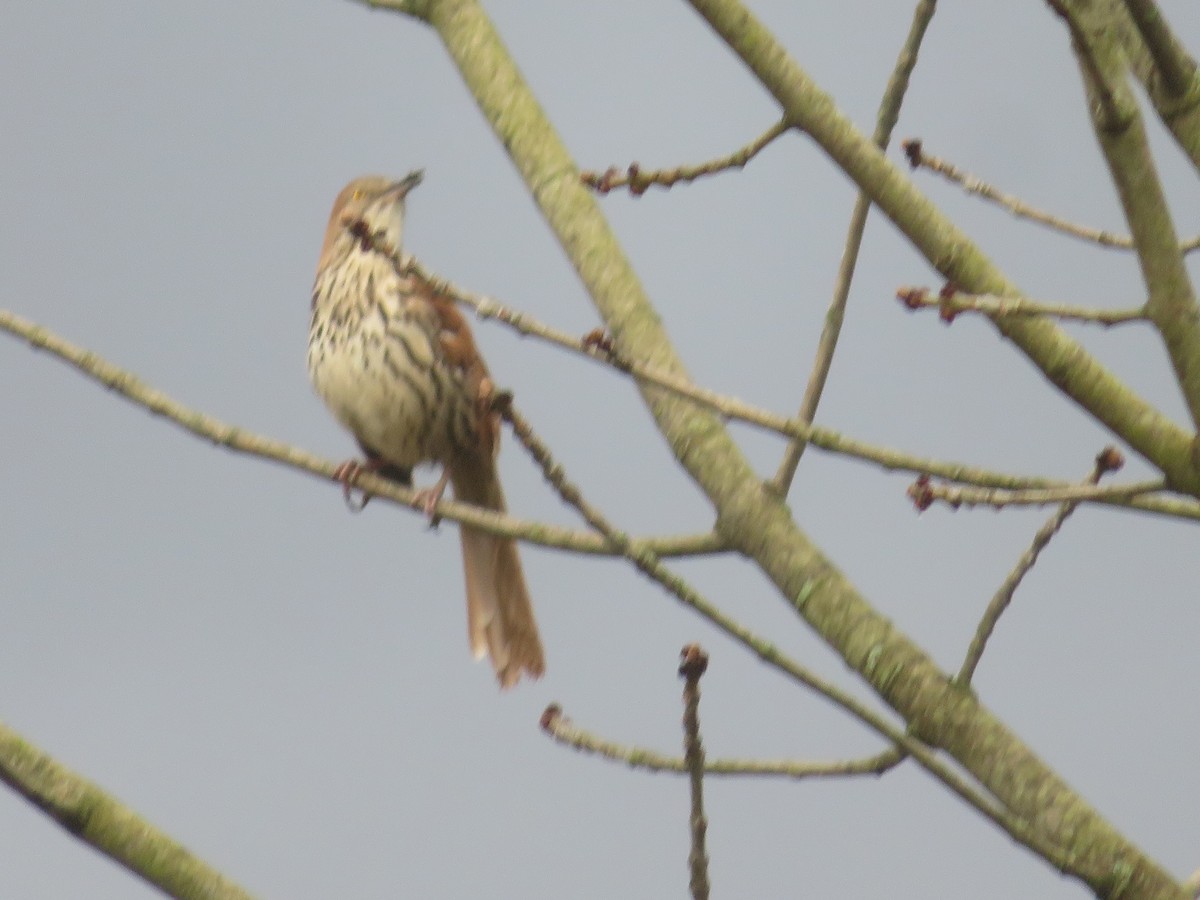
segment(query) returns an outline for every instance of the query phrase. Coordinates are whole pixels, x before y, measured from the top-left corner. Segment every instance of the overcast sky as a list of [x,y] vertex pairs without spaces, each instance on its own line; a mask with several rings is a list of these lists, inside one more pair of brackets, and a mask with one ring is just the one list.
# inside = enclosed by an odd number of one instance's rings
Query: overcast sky
[[[547,676],[504,695],[467,650],[457,532],[381,502],[352,517],[333,485],[203,443],[12,339],[0,339],[0,719],[152,820],[248,890],[265,898],[685,896],[688,794],[684,779],[632,771],[557,747],[536,726],[547,702],[607,737],[674,753],[680,746],[678,648],[698,640],[712,653],[700,714],[709,756],[832,758],[874,753],[881,742],[835,709],[777,677],[625,565],[526,548],[525,563],[547,650]],[[7,0],[0,22],[0,305],[37,320],[207,414],[336,460],[355,451],[308,386],[305,359],[311,281],[331,198],[352,175],[427,170],[409,205],[407,247],[436,271],[567,331],[586,333],[599,319],[431,29],[342,0],[173,2]],[[1200,866],[1195,635],[1200,631],[1194,526],[1084,508],[1054,541],[1001,623],[975,680],[982,700],[1130,837],[1180,877]],[[808,139],[787,135],[741,172],[635,198],[616,192],[602,203],[697,382],[788,415],[797,408],[834,279],[854,190]],[[897,286],[939,281],[883,218],[873,215],[820,422],[900,449],[1027,474],[1081,478],[1108,437],[981,322],[906,314],[892,298]],[[916,768],[905,765],[881,778],[847,782],[707,781],[714,897],[1078,897],[1086,894],[982,820]],[[486,4],[510,50],[581,167],[696,163],[743,145],[777,120],[775,104],[684,2],[513,0]],[[1042,2],[946,3],[933,22],[897,132],[1033,203],[1092,226],[1125,229],[1089,125],[1066,31]],[[909,478],[810,451],[790,497],[798,521],[878,608],[949,670],[957,667],[987,601],[1046,513],[913,510],[903,494]],[[622,527],[638,534],[704,531],[711,508],[675,466],[629,381],[590,363],[484,323],[476,331],[492,369],[589,497]],[[910,20],[910,4],[846,0],[836,4],[753,3],[804,67],[866,132]],[[1128,308],[1144,297],[1135,259],[1041,231],[918,172],[916,179],[1031,296]],[[17,898],[132,898],[156,895],[7,792],[0,792],[0,895]],[[729,559],[677,564],[711,599],[812,667],[870,697],[751,567]],[[1155,335],[1137,327],[1071,330],[1133,387],[1181,422],[1184,410]],[[523,517],[578,524],[510,440],[501,462],[511,509]],[[1195,175],[1152,123],[1181,234],[1200,231]],[[763,476],[773,473],[783,446],[776,437],[735,429]],[[1200,47],[1194,2],[1162,4],[1193,48]]]

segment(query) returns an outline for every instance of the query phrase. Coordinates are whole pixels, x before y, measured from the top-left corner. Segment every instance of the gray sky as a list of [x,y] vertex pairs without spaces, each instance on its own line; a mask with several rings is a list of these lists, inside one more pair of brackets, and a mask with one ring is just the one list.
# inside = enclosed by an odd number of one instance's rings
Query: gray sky
[[[8,337],[1,341],[0,719],[121,798],[255,894],[265,897],[672,897],[686,894],[687,783],[582,757],[545,739],[536,722],[548,701],[604,736],[672,752],[680,746],[677,650],[696,639],[712,653],[701,713],[709,756],[826,758],[875,752],[881,743],[838,711],[782,681],[623,564],[524,550],[548,656],[547,677],[503,696],[467,650],[456,532],[380,502],[351,517],[334,486],[199,442]],[[352,175],[427,170],[410,202],[407,247],[440,273],[569,331],[585,333],[598,317],[430,29],[341,0],[178,3],[8,0],[0,30],[0,301],[215,417],[339,460],[353,448],[309,388],[304,364],[311,278],[331,198]],[[976,679],[981,698],[1122,830],[1180,876],[1200,866],[1195,682],[1195,530],[1172,522],[1085,508],[1054,541],[1001,623]],[[697,382],[787,414],[797,407],[840,255],[853,189],[806,138],[785,136],[742,172],[641,197],[613,194],[602,203]],[[818,420],[862,439],[1016,472],[1080,478],[1108,438],[981,322],[908,315],[891,299],[897,285],[938,283],[888,223],[872,216],[840,350]],[[877,779],[845,783],[708,781],[713,896],[1082,896],[1085,892],[1021,849],[911,765]],[[586,167],[693,163],[734,150],[776,121],[775,105],[684,3],[488,3],[501,34],[576,158]],[[1123,230],[1119,210],[1088,124],[1066,32],[1042,3],[946,4],[934,21],[897,131],[1031,202],[1087,224]],[[812,451],[790,496],[799,521],[870,599],[946,667],[957,667],[982,609],[1045,515],[935,510],[916,517],[903,494],[909,479]],[[587,362],[484,323],[476,331],[493,370],[590,498],[624,528],[638,533],[704,530],[712,511],[674,465],[628,381]],[[910,18],[910,3],[754,4],[800,62],[866,131]],[[1142,301],[1136,262],[1022,224],[920,173],[918,180],[1032,296],[1118,306]],[[11,897],[135,898],[154,894],[6,792],[0,794],[0,894]],[[868,695],[748,565],[706,559],[677,565],[716,602],[808,664]],[[1132,386],[1181,421],[1183,408],[1156,337],[1140,327],[1072,330]],[[510,440],[502,464],[511,508],[520,516],[577,524]],[[1181,234],[1200,231],[1195,177],[1153,126]],[[774,471],[782,443],[740,427],[736,434],[764,476]],[[1192,3],[1162,4],[1194,48],[1200,44]]]

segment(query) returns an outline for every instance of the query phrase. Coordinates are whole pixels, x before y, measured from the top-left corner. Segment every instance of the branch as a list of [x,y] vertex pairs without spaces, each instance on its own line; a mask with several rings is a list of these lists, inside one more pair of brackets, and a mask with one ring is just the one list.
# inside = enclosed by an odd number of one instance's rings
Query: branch
[[[609,334],[598,328],[581,339],[546,326],[522,312],[515,311],[489,296],[467,290],[431,272],[412,255],[402,253],[388,243],[383,235],[370,232],[361,220],[345,223],[365,242],[389,260],[401,276],[414,276],[426,282],[433,291],[471,307],[481,319],[494,319],[512,327],[520,334],[533,336],[612,367],[621,372],[697,402],[724,415],[788,436],[798,437],[827,451],[875,463],[890,471],[904,471],[956,481],[1013,490],[1071,488],[1068,482],[1016,476],[916,456],[845,437],[839,432],[784,417],[696,385],[689,380],[621,358]],[[1099,502],[1179,517],[1200,519],[1200,503],[1160,497],[1126,496],[1120,493],[1095,499]],[[915,302],[906,295],[900,298],[910,305]]]
[[[736,777],[775,777],[799,780],[816,777],[839,777],[883,774],[907,758],[904,752],[892,747],[877,754],[856,760],[816,761],[786,760],[759,761],[732,759],[705,760],[704,773],[709,776]],[[686,774],[688,770],[686,760],[641,748],[622,745],[602,738],[577,726],[563,714],[561,707],[552,703],[542,715],[541,726],[546,733],[560,744],[638,769],[675,774]]]
[[187,849],[95,785],[28,743],[9,727],[0,722],[0,780],[78,839],[172,897],[202,897],[214,900],[248,900],[249,894],[195,856]]
[[688,770],[691,804],[689,819],[691,839],[689,855],[690,887],[694,900],[707,900],[710,890],[706,844],[707,821],[703,803],[703,781],[705,758],[700,732],[698,711],[700,695],[699,682],[708,665],[708,656],[697,644],[683,647],[679,672],[685,680],[683,696],[684,759]]
[[601,174],[586,170],[580,173],[581,182],[602,195],[621,187],[628,187],[631,194],[641,197],[651,185],[657,185],[669,190],[678,181],[690,182],[734,168],[742,169],[769,144],[787,131],[791,127],[785,118],[777,123],[749,144],[730,154],[698,165],[677,167],[673,169],[642,170],[637,162],[630,163],[623,177],[614,165]]
[[[379,234],[370,233],[358,223],[349,223],[349,227],[359,227],[359,236],[377,251],[390,259],[400,275],[412,275],[426,282],[434,291],[472,308],[480,319],[500,321],[524,336],[532,336],[613,368],[638,380],[694,401],[730,419],[735,419],[789,437],[797,438],[826,451],[873,463],[889,471],[905,471],[980,485],[1013,489],[1070,487],[1070,482],[1013,475],[914,455],[850,438],[835,430],[784,417],[694,384],[688,379],[621,357],[608,333],[599,329],[581,338],[553,329],[489,296],[470,291],[430,271],[414,257],[397,251]],[[1096,501],[1175,517],[1200,519],[1200,503],[1169,498],[1117,497]]]
[[1200,170],[1200,83],[1193,82],[1192,88],[1181,94],[1172,94],[1165,83],[1162,70],[1148,48],[1146,41],[1124,5],[1118,0],[1105,0],[1104,5],[1111,18],[1108,28],[1114,31],[1129,65],[1142,85],[1162,124],[1169,130],[1177,145],[1196,170]]
[[[1105,247],[1117,247],[1121,250],[1134,250],[1133,238],[1122,234],[1114,234],[1098,228],[1088,228],[1035,208],[1012,194],[1005,193],[937,156],[926,154],[922,140],[918,138],[909,138],[902,145],[911,167],[928,169],[954,182],[965,191],[1000,205],[1017,217],[1024,218],[1067,235]],[[1186,253],[1200,248],[1200,234],[1180,244],[1180,251]]]
[[[114,366],[92,352],[73,345],[43,327],[0,308],[0,329],[23,339],[36,349],[44,350],[75,367],[79,372],[120,394],[129,401],[199,437],[237,452],[277,462],[332,482],[338,482],[338,464],[225,423],[175,401],[166,394],[147,385],[131,373]],[[595,555],[618,556],[619,551],[594,534],[524,520],[508,515],[495,513],[466,504],[444,500],[437,507],[440,516],[493,533],[544,546]],[[711,533],[660,538],[629,538],[630,545],[666,556],[705,555],[723,550],[722,541]],[[368,472],[357,476],[355,484],[371,494],[425,514],[417,491]]]
[[[1047,0],[1047,4],[1065,23],[1071,36],[1072,46],[1084,76],[1085,85],[1088,91],[1090,112],[1094,121],[1102,130],[1116,132],[1124,130],[1137,115],[1136,103],[1123,81],[1123,73],[1097,55],[1098,46],[1093,43],[1088,34],[1089,29],[1074,0]],[[1107,57],[1112,48],[1111,42],[1104,50]]]
[[1163,339],[1178,383],[1188,407],[1193,427],[1200,427],[1200,306],[1183,258],[1166,196],[1157,172],[1135,96],[1127,79],[1127,63],[1112,15],[1095,4],[1079,10],[1057,0],[1053,5],[1068,24],[1085,87],[1092,102],[1088,105],[1094,131],[1104,155],[1134,241],[1148,296],[1147,313]]
[[[1021,557],[1014,568],[1004,580],[990,602],[976,630],[956,679],[962,685],[969,684],[986,648],[987,643],[999,619],[1011,602],[1016,590],[1025,576],[1036,563],[1041,552],[1079,505],[1079,501],[1071,500],[1063,503],[1036,534],[1030,547]],[[1109,447],[1097,455],[1091,472],[1086,480],[1086,484],[1095,485],[1105,473],[1119,470],[1125,464],[1122,456],[1115,448]]]
[[[860,189],[853,209],[832,299],[826,314],[814,361],[797,416],[798,420],[806,424],[812,424],[829,374],[844,318],[844,313],[871,203],[869,195]],[[911,26],[882,98],[872,141],[881,149],[886,148],[895,125],[911,74],[916,65],[919,47],[936,8],[936,0],[920,0],[915,9]],[[786,450],[770,486],[778,494],[786,496],[807,445],[805,441],[795,440]]]
[[1127,310],[1106,310],[1067,304],[1044,303],[1021,297],[1003,297],[991,295],[974,295],[957,290],[953,285],[947,284],[941,291],[935,294],[925,288],[911,287],[898,289],[896,298],[910,310],[937,308],[943,321],[951,323],[959,313],[979,313],[990,318],[1009,316],[1047,316],[1058,319],[1093,323],[1108,326],[1148,320],[1145,306]]
[[[1129,250],[1134,249],[1134,242],[1131,237],[1076,224],[1035,208],[1016,197],[1002,192],[998,189],[943,159],[927,154],[920,139],[908,139],[901,144],[912,169],[924,168],[936,173],[959,185],[964,191],[996,203],[1018,217],[1032,221],[1067,235],[1102,246]],[[1186,253],[1200,248],[1200,236],[1196,236],[1181,244],[1180,250]]]
[[1160,479],[1106,487],[1084,484],[1051,489],[1010,491],[999,489],[979,489],[967,487],[955,487],[935,484],[927,478],[920,478],[909,487],[907,493],[919,510],[924,510],[939,500],[956,509],[960,507],[988,506],[999,509],[1009,506],[1042,506],[1065,503],[1075,504],[1095,502],[1099,500],[1127,499],[1162,490],[1165,483]]

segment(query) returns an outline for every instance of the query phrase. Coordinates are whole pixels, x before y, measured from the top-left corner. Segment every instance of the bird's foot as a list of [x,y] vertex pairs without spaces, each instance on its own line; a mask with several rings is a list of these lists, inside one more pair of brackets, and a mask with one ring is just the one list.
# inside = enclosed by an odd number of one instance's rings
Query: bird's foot
[[449,482],[449,471],[444,469],[442,475],[433,486],[417,490],[416,499],[427,517],[431,528],[436,528],[440,522],[440,517],[437,513],[437,506],[441,499]]
[[363,492],[360,500],[355,500],[352,493],[354,487],[354,483],[362,472],[374,472],[380,467],[371,461],[363,462],[356,460],[347,460],[339,465],[334,471],[334,479],[342,485],[344,501],[351,512],[357,513],[362,511],[370,500],[370,494]]

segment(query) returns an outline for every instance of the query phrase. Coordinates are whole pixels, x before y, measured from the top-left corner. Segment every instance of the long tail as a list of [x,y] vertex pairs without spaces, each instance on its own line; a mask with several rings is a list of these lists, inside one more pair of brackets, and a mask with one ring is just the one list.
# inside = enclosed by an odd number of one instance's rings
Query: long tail
[[[516,542],[462,525],[460,529],[467,597],[468,630],[471,649],[476,659],[489,655],[501,688],[509,688],[516,684],[523,673],[534,679],[542,675],[545,667],[543,650],[523,572]],[[458,463],[449,469],[456,500],[500,512],[507,509],[493,458]]]

